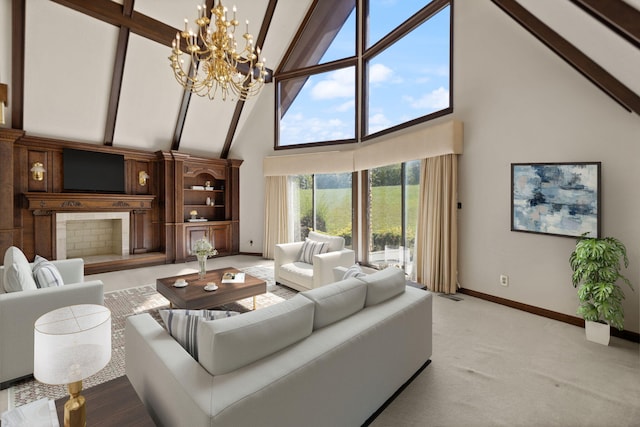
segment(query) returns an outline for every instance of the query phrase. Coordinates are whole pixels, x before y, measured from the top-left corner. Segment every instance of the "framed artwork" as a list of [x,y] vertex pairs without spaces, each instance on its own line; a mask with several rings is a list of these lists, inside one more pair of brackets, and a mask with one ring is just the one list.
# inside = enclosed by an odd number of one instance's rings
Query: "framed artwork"
[[571,237],[578,237],[585,233],[590,237],[600,237],[600,162],[586,162],[582,163],[516,163],[511,165],[511,230]]

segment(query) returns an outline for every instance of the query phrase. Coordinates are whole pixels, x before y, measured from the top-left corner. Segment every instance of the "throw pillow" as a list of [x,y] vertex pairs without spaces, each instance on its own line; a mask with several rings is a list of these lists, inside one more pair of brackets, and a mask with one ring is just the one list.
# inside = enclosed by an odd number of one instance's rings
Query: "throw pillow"
[[313,256],[319,254],[328,252],[329,246],[326,242],[319,242],[311,240],[307,238],[303,244],[300,256],[299,261],[309,264],[313,264]]
[[5,270],[4,277],[4,288],[6,292],[13,292],[25,290],[33,290],[38,289],[33,278],[31,266],[22,251],[16,247],[12,246],[7,249],[4,258],[4,266]]
[[159,310],[159,313],[169,334],[197,361],[198,359],[198,349],[197,334],[198,328],[201,322],[214,320],[233,316],[240,313],[234,311],[212,310]]
[[355,264],[351,266],[345,271],[345,272],[342,278],[343,280],[349,278],[353,277],[357,278],[365,275],[367,274],[362,271],[362,269],[359,264]]
[[36,255],[33,266],[33,276],[38,288],[44,288],[64,285],[62,277],[55,265],[43,257]]

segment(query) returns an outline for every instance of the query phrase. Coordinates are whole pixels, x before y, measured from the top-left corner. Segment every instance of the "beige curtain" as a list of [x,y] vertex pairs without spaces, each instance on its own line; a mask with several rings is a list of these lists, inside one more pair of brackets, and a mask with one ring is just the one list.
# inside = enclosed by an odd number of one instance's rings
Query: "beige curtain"
[[287,242],[288,232],[288,215],[287,192],[287,176],[265,176],[265,213],[263,247],[263,257],[269,259],[274,259],[275,244]]
[[429,290],[449,294],[456,293],[457,287],[457,155],[449,154],[422,160],[418,217],[418,224],[416,234],[416,259],[417,281],[426,284]]

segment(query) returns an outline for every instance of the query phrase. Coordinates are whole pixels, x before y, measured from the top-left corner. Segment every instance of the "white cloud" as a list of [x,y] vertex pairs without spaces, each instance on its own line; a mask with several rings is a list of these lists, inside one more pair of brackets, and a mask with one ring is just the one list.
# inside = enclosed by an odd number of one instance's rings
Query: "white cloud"
[[286,115],[280,123],[280,143],[283,145],[293,145],[308,142],[336,140],[353,138],[353,125],[340,119],[333,117],[334,118],[305,117],[301,114],[295,114],[290,116]]
[[332,72],[323,80],[317,83],[311,90],[311,97],[314,99],[328,99],[349,97],[353,97],[355,93],[355,75],[352,67]]
[[368,120],[368,133],[374,133],[387,128],[391,126],[391,121],[382,113],[378,113],[370,116]]
[[404,98],[413,108],[420,109],[429,109],[429,110],[445,108],[449,106],[449,91],[443,87],[439,87],[441,88],[436,89],[431,92],[424,95],[418,99],[408,96]]
[[355,107],[355,100],[353,99],[338,105],[335,109],[335,111],[342,112],[352,111]]
[[369,69],[369,83],[379,83],[384,82],[390,80],[393,76],[393,70],[383,64],[373,64]]

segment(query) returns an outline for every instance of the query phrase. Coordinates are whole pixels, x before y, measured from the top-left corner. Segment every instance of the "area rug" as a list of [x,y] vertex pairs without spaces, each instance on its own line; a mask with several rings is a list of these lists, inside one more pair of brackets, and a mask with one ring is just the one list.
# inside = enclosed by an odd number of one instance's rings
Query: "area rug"
[[[127,317],[135,314],[150,313],[157,321],[162,322],[158,314],[158,310],[169,306],[168,300],[155,291],[155,285],[147,285],[133,288],[104,293],[104,305],[111,310],[112,318],[112,356],[108,365],[98,373],[83,381],[83,388],[88,388],[121,376],[125,374],[125,342],[124,331]],[[67,395],[66,386],[56,386],[43,384],[31,379],[27,379],[15,384],[9,390],[9,409],[22,405],[41,398],[56,399]],[[256,297],[256,309],[268,306],[292,297],[296,293],[288,288],[275,284],[273,278],[273,269],[266,267],[251,267],[240,269],[250,275],[267,281],[267,293]],[[253,306],[253,298],[248,298],[224,305],[221,309],[245,312],[251,310]]]

